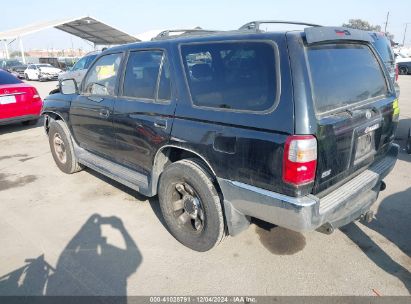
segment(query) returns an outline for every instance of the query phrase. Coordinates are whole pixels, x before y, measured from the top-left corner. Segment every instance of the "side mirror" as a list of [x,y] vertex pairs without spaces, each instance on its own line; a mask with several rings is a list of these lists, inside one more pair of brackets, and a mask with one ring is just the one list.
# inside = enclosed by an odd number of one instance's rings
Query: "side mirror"
[[65,80],[61,80],[59,84],[60,90],[61,93],[65,95],[76,94],[78,93],[78,89],[76,81],[73,79],[63,79]]

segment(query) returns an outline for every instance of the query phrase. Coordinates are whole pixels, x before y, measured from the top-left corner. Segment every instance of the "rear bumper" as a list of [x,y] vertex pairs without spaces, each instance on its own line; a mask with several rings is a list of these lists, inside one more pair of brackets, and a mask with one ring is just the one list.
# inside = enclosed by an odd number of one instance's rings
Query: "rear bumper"
[[0,125],[3,125],[15,123],[27,121],[39,119],[40,117],[40,115],[22,115],[24,116],[11,117],[13,118],[0,119]]
[[296,198],[276,193],[238,182],[222,179],[218,180],[223,193],[225,212],[230,234],[234,235],[248,226],[249,217],[253,217],[299,232],[313,231],[325,224],[329,224],[336,228],[347,224],[357,219],[368,211],[377,198],[382,180],[394,167],[399,149],[398,145],[393,144],[385,157],[373,164],[369,168],[334,191],[321,198],[312,195]]

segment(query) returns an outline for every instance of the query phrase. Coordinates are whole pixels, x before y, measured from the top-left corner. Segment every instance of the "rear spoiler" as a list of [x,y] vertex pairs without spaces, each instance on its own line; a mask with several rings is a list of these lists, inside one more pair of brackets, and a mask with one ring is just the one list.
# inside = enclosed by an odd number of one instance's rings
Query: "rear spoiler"
[[368,32],[360,30],[342,27],[310,27],[304,29],[305,34],[306,38],[308,44],[312,44],[319,43],[327,41],[335,41],[346,40],[357,41],[372,42],[372,38]]

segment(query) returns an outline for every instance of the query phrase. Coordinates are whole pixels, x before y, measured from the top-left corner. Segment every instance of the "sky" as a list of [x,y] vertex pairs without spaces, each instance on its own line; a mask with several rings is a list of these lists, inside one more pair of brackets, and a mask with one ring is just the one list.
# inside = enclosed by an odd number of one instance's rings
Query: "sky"
[[[21,0],[8,2],[2,5],[2,12],[0,20],[0,32],[6,30],[38,22],[63,18],[86,16],[94,17],[129,34],[138,34],[152,29],[181,28],[198,26],[209,29],[226,30],[235,29],[250,21],[268,19],[302,21],[325,25],[340,25],[350,19],[363,19],[374,25],[381,25],[383,29],[387,13],[390,12],[387,30],[395,35],[394,41],[402,42],[405,24],[411,21],[410,9],[411,5],[411,0],[347,0],[341,1],[311,0],[307,1],[299,0],[208,0],[204,1],[188,0],[118,0],[114,1],[78,0],[72,0],[63,2],[52,0]],[[93,50],[92,44],[56,29],[49,29],[24,37],[23,42],[26,50],[42,48],[51,49],[71,48],[87,50]],[[411,45],[411,23],[405,41],[405,45]],[[19,47],[17,42],[12,42],[9,46],[10,50],[15,50]]]

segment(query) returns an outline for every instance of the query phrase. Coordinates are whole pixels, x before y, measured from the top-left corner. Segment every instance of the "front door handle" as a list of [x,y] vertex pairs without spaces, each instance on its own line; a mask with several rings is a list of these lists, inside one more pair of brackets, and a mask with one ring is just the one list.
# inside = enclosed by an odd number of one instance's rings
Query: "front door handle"
[[163,129],[167,129],[167,122],[166,120],[158,119],[159,120],[155,120],[154,125],[155,127]]
[[100,116],[106,118],[108,118],[110,115],[110,111],[106,109],[101,109],[99,113]]

